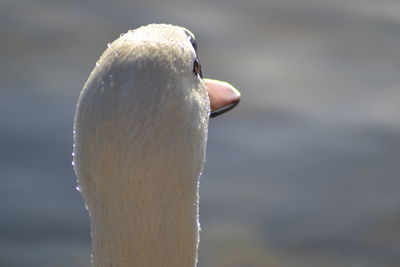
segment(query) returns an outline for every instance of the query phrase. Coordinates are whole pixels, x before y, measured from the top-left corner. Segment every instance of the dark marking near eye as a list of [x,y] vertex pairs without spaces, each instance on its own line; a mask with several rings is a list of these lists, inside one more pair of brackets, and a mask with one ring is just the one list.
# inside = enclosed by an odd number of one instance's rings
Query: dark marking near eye
[[197,54],[197,44],[194,37],[190,32],[186,31],[185,32],[194,49]]
[[195,51],[196,57],[194,60],[193,65],[193,72],[201,78],[203,78],[202,70],[201,69],[201,65],[198,58],[197,51],[197,44],[193,35],[193,34],[186,30],[184,31],[187,37]]
[[195,40],[193,40],[195,39],[191,37],[190,40],[191,43],[196,53],[197,53],[197,44]]
[[193,67],[193,71],[197,76],[198,74],[200,78],[203,78],[201,67],[201,66],[198,59],[196,58],[194,61]]

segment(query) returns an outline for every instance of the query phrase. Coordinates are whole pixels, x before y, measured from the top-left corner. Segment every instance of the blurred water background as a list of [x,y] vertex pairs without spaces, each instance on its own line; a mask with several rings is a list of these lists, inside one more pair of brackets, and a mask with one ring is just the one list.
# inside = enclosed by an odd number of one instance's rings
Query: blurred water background
[[0,8],[0,267],[88,267],[90,260],[89,220],[80,195],[75,189],[76,181],[71,164],[73,115],[79,93],[98,57],[110,42],[128,30],[145,24],[165,22],[185,26],[196,34],[205,76],[231,81],[243,92],[242,102],[235,110],[211,121],[207,161],[201,183],[201,220],[200,267],[335,266],[400,266],[400,2],[387,0],[246,0],[161,1],[149,0],[80,1],[76,0],[1,0]]

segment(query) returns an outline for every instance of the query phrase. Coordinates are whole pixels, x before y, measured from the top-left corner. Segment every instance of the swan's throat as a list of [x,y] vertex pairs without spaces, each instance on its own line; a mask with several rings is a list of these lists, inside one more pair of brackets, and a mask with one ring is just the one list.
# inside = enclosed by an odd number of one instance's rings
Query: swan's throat
[[95,204],[91,212],[92,220],[93,258],[94,266],[161,266],[180,267],[195,266],[197,255],[198,233],[198,205],[197,180],[189,179],[176,172],[158,170],[141,176],[131,177],[112,177],[108,179],[124,179],[126,183],[108,196],[102,196],[102,200]]

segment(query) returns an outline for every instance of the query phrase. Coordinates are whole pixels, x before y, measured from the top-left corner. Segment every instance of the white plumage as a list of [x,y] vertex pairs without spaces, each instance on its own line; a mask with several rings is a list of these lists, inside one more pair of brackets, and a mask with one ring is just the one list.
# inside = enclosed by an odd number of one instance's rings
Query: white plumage
[[128,32],[109,45],[97,63],[83,89],[78,103],[74,126],[75,132],[74,164],[81,192],[91,217],[92,235],[92,266],[99,267],[107,266],[126,267],[130,266],[157,267],[192,267],[196,265],[199,236],[198,209],[198,181],[205,159],[208,120],[210,115],[210,101],[206,89],[222,87],[229,92],[217,108],[232,107],[239,101],[239,93],[230,86],[210,80],[204,82],[195,63],[197,59],[193,35],[185,29],[177,26],[153,24]]

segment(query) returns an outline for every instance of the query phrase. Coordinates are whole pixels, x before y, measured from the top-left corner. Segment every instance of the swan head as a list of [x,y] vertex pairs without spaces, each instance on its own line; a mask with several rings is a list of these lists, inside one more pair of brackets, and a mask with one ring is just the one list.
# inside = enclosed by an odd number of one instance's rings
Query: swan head
[[[229,84],[218,80],[204,79],[197,51],[197,45],[194,35],[188,30],[182,27],[163,24],[153,24],[126,32],[110,44],[101,56],[83,88],[78,102],[74,125],[75,135],[74,164],[79,183],[84,191],[86,180],[79,178],[84,176],[99,177],[108,172],[105,168],[116,169],[109,164],[117,162],[126,173],[148,157],[157,158],[162,162],[171,157],[171,153],[183,161],[196,160],[201,163],[189,165],[202,166],[193,169],[195,174],[201,170],[204,159],[209,117],[215,117],[235,107],[240,99],[240,92]],[[80,173],[85,171],[86,175]]]
[[162,24],[153,24],[127,32],[111,43],[101,56],[83,88],[78,102],[74,125],[74,166],[81,192],[91,216],[92,226],[93,266],[194,266],[197,256],[198,232],[198,180],[204,164],[209,117],[217,116],[233,108],[239,102],[240,93],[228,83],[204,78],[197,51],[197,46],[194,35],[185,28]]
[[134,37],[135,41],[147,43],[152,42],[158,43],[163,50],[166,49],[168,54],[167,59],[171,60],[175,62],[178,57],[183,57],[186,62],[190,65],[180,66],[179,72],[184,73],[191,69],[194,76],[201,82],[200,88],[205,88],[209,97],[210,107],[210,117],[215,117],[228,111],[235,107],[240,102],[240,93],[238,90],[228,83],[212,79],[203,79],[202,69],[198,54],[198,46],[194,34],[188,30],[182,27],[162,24],[153,24],[128,32],[126,37],[131,38],[130,34],[134,33]]

